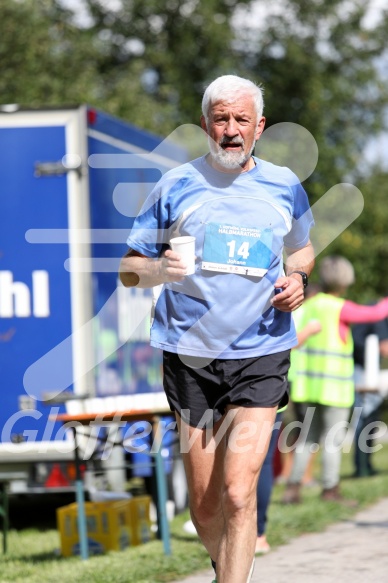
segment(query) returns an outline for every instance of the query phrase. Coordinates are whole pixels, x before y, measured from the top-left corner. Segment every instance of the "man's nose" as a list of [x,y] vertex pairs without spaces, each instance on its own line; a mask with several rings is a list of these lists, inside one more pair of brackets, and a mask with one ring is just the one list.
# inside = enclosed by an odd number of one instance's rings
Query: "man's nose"
[[224,132],[227,137],[233,137],[239,134],[238,126],[237,122],[233,118],[228,120],[226,127]]

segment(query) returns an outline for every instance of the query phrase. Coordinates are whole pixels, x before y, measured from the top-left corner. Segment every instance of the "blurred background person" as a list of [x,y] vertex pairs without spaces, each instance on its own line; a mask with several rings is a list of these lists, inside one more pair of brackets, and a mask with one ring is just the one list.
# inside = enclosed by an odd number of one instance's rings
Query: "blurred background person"
[[376,335],[378,339],[378,347],[381,357],[385,358],[388,357],[388,320],[385,319],[375,323],[357,324],[352,329],[352,333],[354,344],[355,386],[355,408],[359,408],[359,415],[355,429],[354,444],[354,466],[355,468],[354,477],[361,477],[373,475],[377,473],[372,464],[372,454],[370,449],[373,445],[373,437],[378,428],[373,428],[368,433],[367,429],[369,425],[378,421],[380,417],[380,410],[384,399],[382,394],[379,390],[379,384],[372,390],[365,387],[365,360],[366,356],[365,349],[367,336]]
[[321,261],[319,271],[322,292],[318,293],[305,304],[301,325],[312,320],[319,320],[322,328],[319,333],[307,339],[300,351],[304,358],[298,358],[294,372],[298,380],[296,384],[300,401],[306,402],[312,409],[313,414],[309,424],[302,428],[300,442],[295,449],[292,469],[283,499],[284,503],[300,503],[301,482],[312,452],[317,449],[322,441],[322,499],[328,501],[342,501],[339,487],[342,446],[346,432],[345,427],[349,417],[350,410],[354,403],[354,377],[353,342],[350,325],[357,323],[375,322],[388,317],[388,297],[373,306],[364,306],[342,298],[349,286],[355,282],[354,266],[342,256],[328,256]]

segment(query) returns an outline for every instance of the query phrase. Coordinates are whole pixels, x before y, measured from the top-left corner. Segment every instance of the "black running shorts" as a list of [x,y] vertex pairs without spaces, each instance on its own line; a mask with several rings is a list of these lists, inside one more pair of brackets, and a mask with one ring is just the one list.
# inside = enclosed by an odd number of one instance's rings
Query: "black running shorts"
[[213,423],[217,422],[225,413],[228,405],[235,405],[245,407],[271,408],[277,406],[282,409],[288,402],[288,387],[287,374],[290,363],[290,349],[278,353],[254,358],[236,359],[215,359],[209,364],[201,368],[195,368],[196,360],[201,367],[201,358],[190,357],[191,366],[184,364],[178,354],[164,351],[163,356],[164,378],[164,388],[171,410],[178,412],[184,421],[194,427],[202,426],[204,417],[209,420],[209,410],[212,410]]

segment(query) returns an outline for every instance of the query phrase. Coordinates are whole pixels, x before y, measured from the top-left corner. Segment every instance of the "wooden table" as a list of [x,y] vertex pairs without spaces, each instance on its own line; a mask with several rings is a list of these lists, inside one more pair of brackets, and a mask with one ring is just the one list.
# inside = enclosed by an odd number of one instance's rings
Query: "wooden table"
[[149,453],[155,457],[155,469],[158,504],[158,517],[165,554],[171,555],[169,528],[166,510],[167,494],[166,479],[161,451],[162,434],[160,423],[161,418],[173,415],[169,409],[147,410],[132,409],[121,411],[113,411],[109,413],[58,414],[49,418],[71,426],[74,437],[74,455],[76,470],[76,495],[78,528],[80,544],[80,555],[83,560],[89,557],[88,547],[85,508],[85,491],[80,468],[81,462],[79,444],[79,436],[77,436],[77,424],[87,427],[94,426],[108,426],[139,421],[147,421],[152,425],[153,448],[154,453]]

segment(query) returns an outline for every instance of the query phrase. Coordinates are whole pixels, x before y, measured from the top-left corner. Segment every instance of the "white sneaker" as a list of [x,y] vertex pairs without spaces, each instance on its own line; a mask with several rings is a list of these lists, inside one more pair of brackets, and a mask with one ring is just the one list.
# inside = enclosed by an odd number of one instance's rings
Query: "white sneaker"
[[255,559],[253,559],[251,568],[248,576],[247,583],[250,583],[254,570],[255,564]]
[[187,533],[189,534],[196,535],[198,534],[194,525],[192,521],[190,520],[186,522],[185,522],[183,526],[183,530]]

